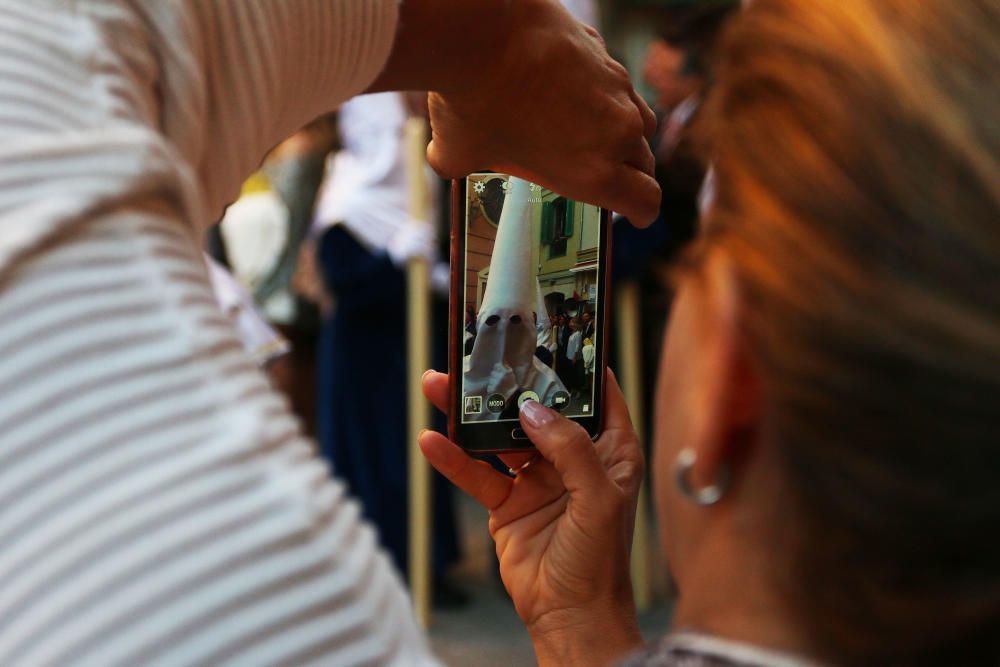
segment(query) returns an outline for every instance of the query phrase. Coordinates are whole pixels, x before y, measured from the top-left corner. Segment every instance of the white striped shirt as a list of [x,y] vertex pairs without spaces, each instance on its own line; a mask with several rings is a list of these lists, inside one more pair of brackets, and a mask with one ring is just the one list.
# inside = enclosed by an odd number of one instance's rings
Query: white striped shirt
[[197,243],[204,224],[217,217],[268,148],[306,122],[369,84],[388,56],[397,18],[394,0],[0,0],[0,665],[40,667],[51,665],[434,665],[410,611],[408,597],[355,504],[319,461],[283,402],[248,358],[214,301]]

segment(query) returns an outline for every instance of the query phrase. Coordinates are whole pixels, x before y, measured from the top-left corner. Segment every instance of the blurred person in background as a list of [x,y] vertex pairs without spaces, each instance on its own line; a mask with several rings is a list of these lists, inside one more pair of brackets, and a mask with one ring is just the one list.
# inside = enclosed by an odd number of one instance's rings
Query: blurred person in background
[[474,336],[476,335],[476,328],[477,316],[475,310],[471,305],[466,310],[466,320],[465,331]]
[[589,337],[584,337],[581,351],[581,358],[584,376],[583,389],[583,395],[590,398],[593,386],[593,377],[595,372],[596,350],[593,339]]
[[559,346],[558,342],[559,338],[559,315],[557,314],[550,318],[550,329],[547,348],[550,354],[552,360],[550,365],[555,369],[558,362],[558,352]]
[[670,241],[664,254],[670,258],[693,238],[698,217],[699,197],[705,178],[707,166],[694,143],[692,129],[697,122],[702,104],[713,83],[713,64],[717,41],[727,20],[740,8],[740,0],[671,0],[661,15],[660,35],[649,47],[644,75],[656,91],[656,109],[661,115],[657,134],[653,141],[653,149],[657,164],[656,175],[664,194],[661,203],[661,214],[670,230]]
[[551,368],[553,363],[553,358],[550,349],[546,346],[538,345],[535,351],[535,355],[542,363]]
[[[398,510],[408,505],[407,391],[406,268],[411,258],[420,257],[429,263],[435,295],[447,299],[450,274],[447,263],[438,259],[437,213],[431,209],[427,219],[413,219],[409,211],[413,175],[409,173],[406,125],[413,109],[401,92],[359,96],[347,102],[338,110],[341,150],[330,157],[314,215],[314,235],[318,266],[333,307],[324,315],[318,350],[316,411],[319,446],[378,530],[381,543],[387,549],[400,573],[408,577],[408,515]],[[451,489],[442,477],[434,475],[433,503],[433,590],[435,605],[451,607],[463,604],[467,597],[448,577],[448,569],[460,558]],[[433,336],[437,359],[446,356],[447,337]],[[419,177],[435,195],[437,179],[429,169]]]
[[[677,107],[686,99],[697,93],[701,87],[702,81],[696,72],[688,66],[687,52],[681,47],[662,36],[662,31],[649,44],[643,64],[642,74],[645,81],[652,89],[654,96],[652,102],[654,111],[659,115],[668,114]],[[672,23],[673,19],[668,9],[661,21]],[[672,28],[670,32],[675,33],[678,28]]]
[[698,217],[699,197],[708,167],[694,144],[692,128],[696,125],[702,103],[713,82],[713,66],[716,41],[727,21],[740,7],[740,0],[665,0],[658,5],[655,20],[658,26],[657,37],[648,45],[642,76],[654,91],[654,107],[659,119],[657,132],[652,141],[656,164],[655,174],[662,191],[660,220],[646,229],[637,230],[627,225],[614,225],[616,279],[640,275],[649,265],[672,259],[694,236]]
[[570,333],[566,346],[565,361],[566,375],[563,381],[568,391],[576,398],[580,389],[580,352],[582,345],[582,335],[580,321],[577,317],[570,317],[568,327]]
[[564,367],[564,361],[566,354],[566,348],[568,344],[569,337],[572,333],[568,323],[568,318],[564,313],[560,313],[556,319],[556,323],[557,363],[556,367],[558,371],[562,371]]
[[[739,0],[660,0],[649,11],[649,19],[656,27],[656,37],[648,47],[642,75],[654,92],[653,105],[659,119],[657,132],[651,142],[656,158],[655,175],[663,193],[658,220],[647,228],[637,229],[616,216],[612,231],[612,282],[616,287],[628,283],[635,284],[640,294],[639,328],[642,332],[642,368],[658,368],[661,351],[660,342],[669,317],[672,295],[662,278],[669,265],[696,235],[701,194],[705,190],[707,166],[705,156],[697,150],[696,134],[701,105],[713,82],[718,38],[728,21],[740,8]],[[656,373],[642,373],[644,432],[651,432]],[[609,365],[617,369],[618,349],[614,344],[609,351]],[[616,320],[608,321],[611,341],[626,333],[616,330]]]
[[[504,580],[534,641],[539,664],[714,667],[834,665],[1000,665],[1000,484],[1000,315],[1000,126],[997,122],[1000,6],[992,0],[864,0],[816,3],[755,0],[731,24],[722,48],[717,87],[702,113],[718,187],[696,243],[677,263],[674,279],[677,293],[660,369],[654,477],[663,544],[679,589],[670,635],[626,658],[639,645],[629,575],[632,514],[644,464],[622,397],[610,375],[606,429],[594,444],[579,427],[535,402],[525,403],[520,421],[543,458],[506,457],[515,479],[473,462],[440,435],[424,434],[421,446],[434,465],[489,508]],[[424,390],[441,408],[447,405],[447,377],[429,374]]]
[[324,298],[311,253],[314,249],[306,242],[313,220],[313,213],[327,157],[339,144],[336,114],[324,114],[278,145],[263,163],[261,171],[288,210],[288,231],[270,271],[260,277],[253,294],[258,304],[286,302],[285,316],[274,323],[276,327],[290,342],[290,352],[269,368],[269,373],[279,390],[289,397],[293,411],[301,418],[306,434],[315,434],[316,351],[320,330],[320,314]]
[[[212,265],[213,283],[227,311],[239,306],[239,322],[259,317],[266,326],[275,330],[276,339],[260,341],[261,335],[246,333],[263,329],[242,324],[241,340],[257,357],[266,352],[266,371],[274,386],[289,398],[293,411],[300,418],[306,433],[314,432],[315,366],[319,303],[324,297],[317,291],[311,263],[303,252],[326,157],[337,145],[336,114],[326,114],[313,121],[270,151],[259,169],[244,183],[240,197],[228,207],[221,221],[209,229],[207,251],[216,263]],[[220,269],[233,272],[240,289],[227,289]],[[234,293],[242,293],[243,298],[234,298]]]
[[268,150],[308,122],[362,91],[432,90],[430,162],[448,178],[486,167],[501,168],[578,198],[653,219],[658,193],[644,136],[656,122],[596,35],[550,0],[409,0],[107,1],[83,2],[0,2],[0,366],[0,665],[434,665],[404,588],[360,510],[304,438],[284,399],[268,385],[215,303],[200,250],[204,231],[235,197]]
[[593,312],[585,310],[581,315],[582,321],[582,330],[584,338],[595,339],[595,325]]
[[572,334],[566,314],[561,313],[557,316],[556,335],[556,341],[557,349],[555,357],[554,367],[558,376],[563,382],[565,386],[569,380],[568,371],[569,365],[567,361],[567,350],[569,339]]

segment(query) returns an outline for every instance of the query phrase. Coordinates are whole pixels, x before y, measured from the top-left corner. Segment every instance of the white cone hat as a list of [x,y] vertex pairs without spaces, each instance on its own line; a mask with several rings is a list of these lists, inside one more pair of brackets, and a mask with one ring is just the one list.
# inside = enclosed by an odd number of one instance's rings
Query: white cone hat
[[537,273],[532,266],[532,249],[531,190],[529,182],[511,176],[509,181],[511,185],[504,202],[491,259],[487,285],[480,313],[502,308],[534,313],[536,304]]

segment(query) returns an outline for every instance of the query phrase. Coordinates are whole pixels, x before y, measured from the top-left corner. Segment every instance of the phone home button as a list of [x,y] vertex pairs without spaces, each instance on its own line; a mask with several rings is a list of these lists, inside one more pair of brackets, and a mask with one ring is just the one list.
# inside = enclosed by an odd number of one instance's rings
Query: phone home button
[[514,428],[511,433],[511,438],[515,440],[525,440],[529,438],[522,429],[518,428]]

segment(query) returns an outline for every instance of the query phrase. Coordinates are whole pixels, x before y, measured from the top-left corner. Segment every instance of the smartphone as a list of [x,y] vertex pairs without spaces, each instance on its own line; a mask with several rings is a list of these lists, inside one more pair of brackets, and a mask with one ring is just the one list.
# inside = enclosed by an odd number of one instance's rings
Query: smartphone
[[451,439],[473,456],[528,450],[533,447],[518,423],[520,406],[525,400],[536,400],[581,424],[595,439],[602,429],[607,340],[610,233],[609,213],[597,206],[567,199],[550,190],[508,174],[483,171],[453,182],[452,196],[449,431]]

